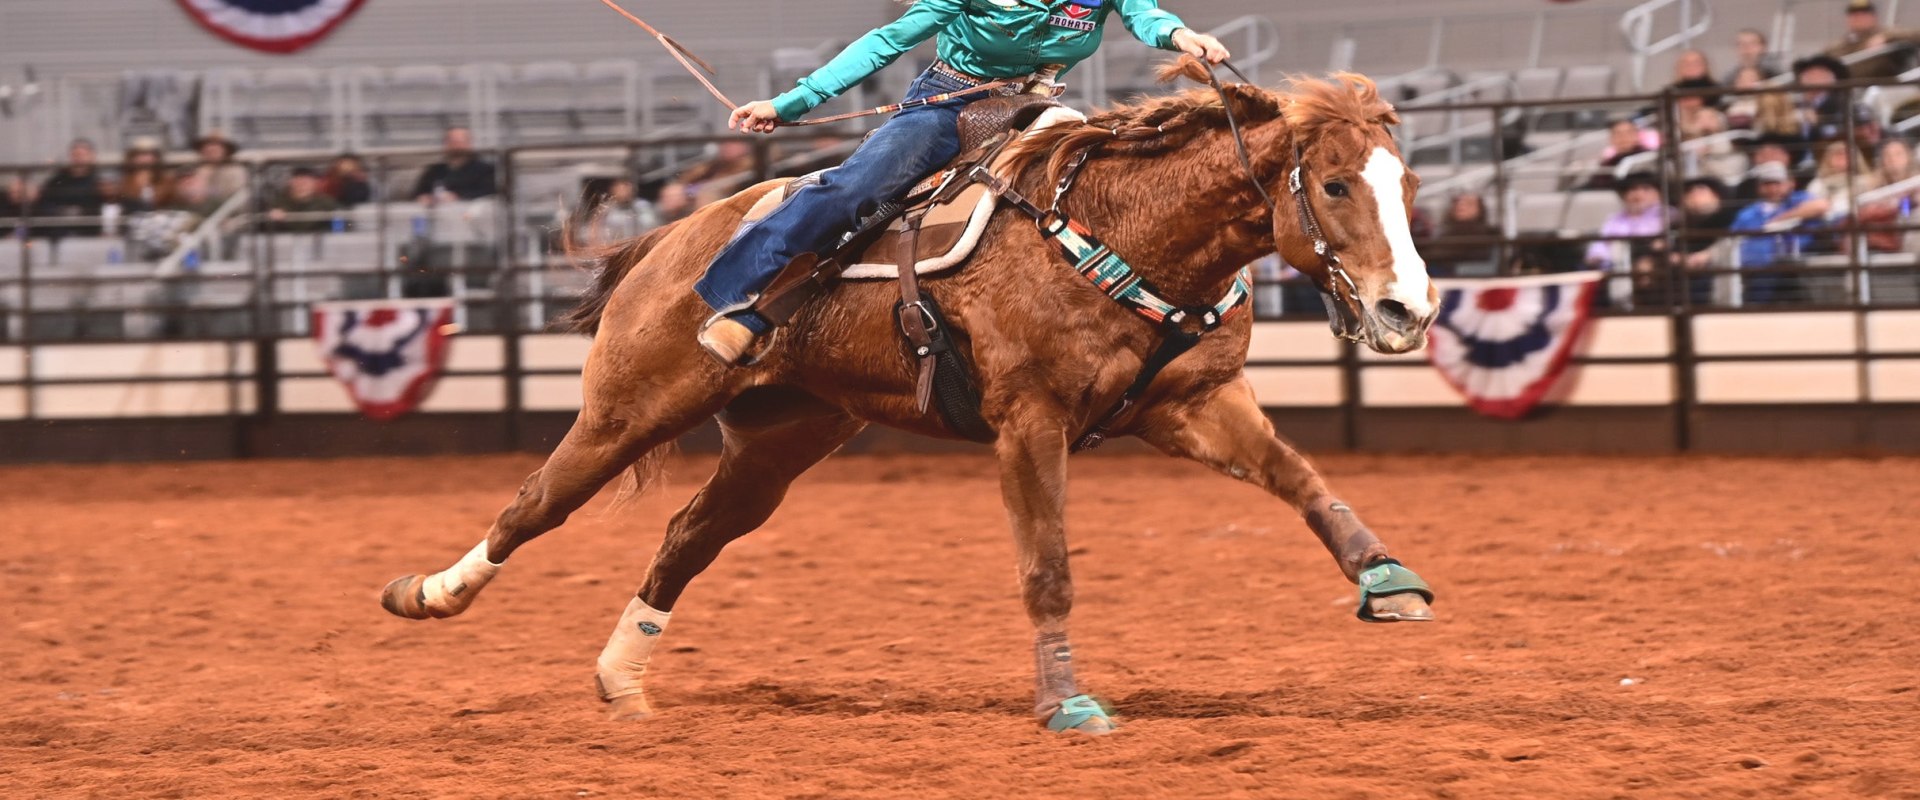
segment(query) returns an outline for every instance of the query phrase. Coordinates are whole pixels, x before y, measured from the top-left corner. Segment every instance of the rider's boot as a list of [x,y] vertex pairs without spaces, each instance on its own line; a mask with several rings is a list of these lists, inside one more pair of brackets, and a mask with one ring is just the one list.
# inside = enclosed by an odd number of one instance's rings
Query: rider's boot
[[716,316],[703,327],[698,336],[698,342],[709,354],[726,366],[738,366],[745,360],[757,337],[754,331],[735,319],[724,316]]

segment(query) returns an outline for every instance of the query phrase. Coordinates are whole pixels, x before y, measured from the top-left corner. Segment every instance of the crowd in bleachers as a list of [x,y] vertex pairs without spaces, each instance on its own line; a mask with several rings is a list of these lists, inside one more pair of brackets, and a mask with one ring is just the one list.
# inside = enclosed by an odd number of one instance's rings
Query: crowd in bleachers
[[[1512,195],[1491,197],[1485,189],[1453,192],[1418,211],[1412,228],[1435,276],[1597,269],[1623,276],[1628,290],[1612,299],[1654,305],[1684,296],[1697,303],[1715,302],[1710,275],[1794,263],[1822,254],[1916,252],[1920,237],[1896,226],[1910,224],[1919,194],[1912,145],[1892,124],[1920,111],[1920,90],[1881,93],[1845,86],[1851,78],[1891,78],[1911,71],[1920,33],[1886,30],[1871,2],[1847,3],[1848,35],[1827,49],[1794,58],[1775,52],[1759,30],[1741,30],[1732,36],[1734,63],[1716,65],[1700,50],[1677,58],[1665,102],[1608,118],[1590,110],[1569,113],[1579,133],[1605,139],[1580,155],[1585,167],[1534,193],[1560,205],[1548,226],[1531,225]],[[632,236],[690,214],[766,176],[791,177],[838,163],[853,142],[846,132],[768,142],[735,137],[646,159],[635,146],[623,159],[580,169],[518,172],[509,188],[501,155],[477,150],[472,133],[425,99],[446,85],[422,78],[418,103],[395,104],[387,116],[415,113],[443,137],[438,157],[384,155],[372,162],[357,155],[237,160],[239,145],[217,131],[190,142],[192,153],[169,154],[154,137],[131,138],[115,166],[102,165],[92,143],[77,139],[58,166],[0,174],[0,228],[20,240],[67,241],[72,257],[51,264],[63,268],[88,259],[132,266],[187,254],[191,261],[270,257],[269,268],[372,269],[477,269],[499,264],[509,238],[492,223],[498,217],[517,227],[521,242],[537,242],[557,277],[566,267],[554,228],[577,224],[572,233],[593,242]],[[316,281],[288,299],[450,293],[487,284],[441,277],[384,284]],[[1727,303],[1806,300],[1790,277],[1756,273]],[[1318,308],[1310,289],[1263,308],[1264,312]],[[528,86],[578,77],[529,66],[523,77]],[[7,298],[10,253],[0,253],[0,315]],[[1267,279],[1297,275],[1275,259],[1258,267]],[[577,132],[577,115],[558,100],[549,111]],[[246,255],[242,235],[265,233],[266,248]],[[279,241],[297,237],[313,242],[288,249]],[[539,123],[530,111],[515,126]],[[1576,90],[1569,70],[1562,91]],[[1529,240],[1545,232],[1557,242]]]
[[[1667,102],[1611,120],[1606,142],[1585,174],[1560,186],[1579,202],[1588,193],[1613,192],[1619,200],[1595,229],[1558,230],[1600,236],[1578,252],[1553,244],[1499,250],[1485,240],[1500,232],[1488,219],[1486,200],[1471,192],[1454,198],[1427,250],[1436,275],[1454,274],[1464,264],[1519,272],[1595,269],[1632,275],[1631,292],[1615,299],[1672,300],[1675,285],[1696,302],[1708,302],[1707,282],[1698,272],[1778,267],[1824,254],[1920,252],[1920,237],[1900,228],[1915,223],[1914,206],[1920,195],[1912,143],[1892,124],[1920,114],[1920,90],[1880,98],[1882,109],[1867,102],[1880,88],[1847,87],[1854,79],[1883,79],[1913,71],[1920,33],[1886,30],[1873,3],[1857,0],[1846,5],[1848,35],[1825,50],[1787,62],[1771,53],[1764,33],[1748,29],[1735,34],[1736,62],[1718,77],[1704,52],[1689,49],[1676,60]],[[1732,302],[1804,301],[1808,297],[1792,279],[1775,275],[1748,278]],[[1680,156],[1663,172],[1659,159],[1669,150]],[[1678,139],[1663,148],[1663,133]]]

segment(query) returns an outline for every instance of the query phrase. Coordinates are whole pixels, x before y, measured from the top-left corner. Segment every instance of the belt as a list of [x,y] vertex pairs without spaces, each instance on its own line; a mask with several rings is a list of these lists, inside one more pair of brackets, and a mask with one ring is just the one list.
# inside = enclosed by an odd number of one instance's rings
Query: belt
[[942,60],[935,60],[928,70],[941,75],[968,83],[976,86],[994,81],[999,79],[984,78],[966,73],[956,69]]

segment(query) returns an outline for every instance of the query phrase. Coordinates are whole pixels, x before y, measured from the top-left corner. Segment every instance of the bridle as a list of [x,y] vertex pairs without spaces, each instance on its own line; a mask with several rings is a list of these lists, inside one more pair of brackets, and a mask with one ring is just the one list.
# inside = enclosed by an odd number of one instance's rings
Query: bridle
[[[1294,137],[1294,165],[1287,178],[1289,192],[1293,195],[1303,233],[1310,239],[1326,273],[1325,285],[1319,286],[1337,337],[1344,341],[1359,343],[1364,341],[1364,327],[1350,315],[1356,316],[1360,301],[1356,284],[1344,269],[1338,254],[1327,240],[1308,196],[1304,193],[1305,181],[1304,146]],[[1253,164],[1248,146],[1230,100],[1212,65],[1202,61],[1206,69],[1209,84],[1220,97],[1239,161],[1253,186],[1276,220],[1280,213],[1278,201],[1268,191]],[[1245,84],[1254,84],[1229,61],[1221,63]],[[1345,300],[1339,294],[1343,285],[1346,291]]]

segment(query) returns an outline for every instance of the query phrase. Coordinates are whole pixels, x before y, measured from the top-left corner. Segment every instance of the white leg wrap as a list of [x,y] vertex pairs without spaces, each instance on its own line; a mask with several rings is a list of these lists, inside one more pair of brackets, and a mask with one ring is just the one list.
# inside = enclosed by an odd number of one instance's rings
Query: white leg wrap
[[672,613],[655,610],[637,596],[631,600],[597,662],[597,673],[603,698],[610,701],[617,698],[642,694],[642,677],[655,647]]
[[470,605],[481,589],[496,576],[501,566],[487,560],[487,541],[483,540],[451,567],[427,578],[422,588],[426,604],[430,609],[447,614],[457,614]]

